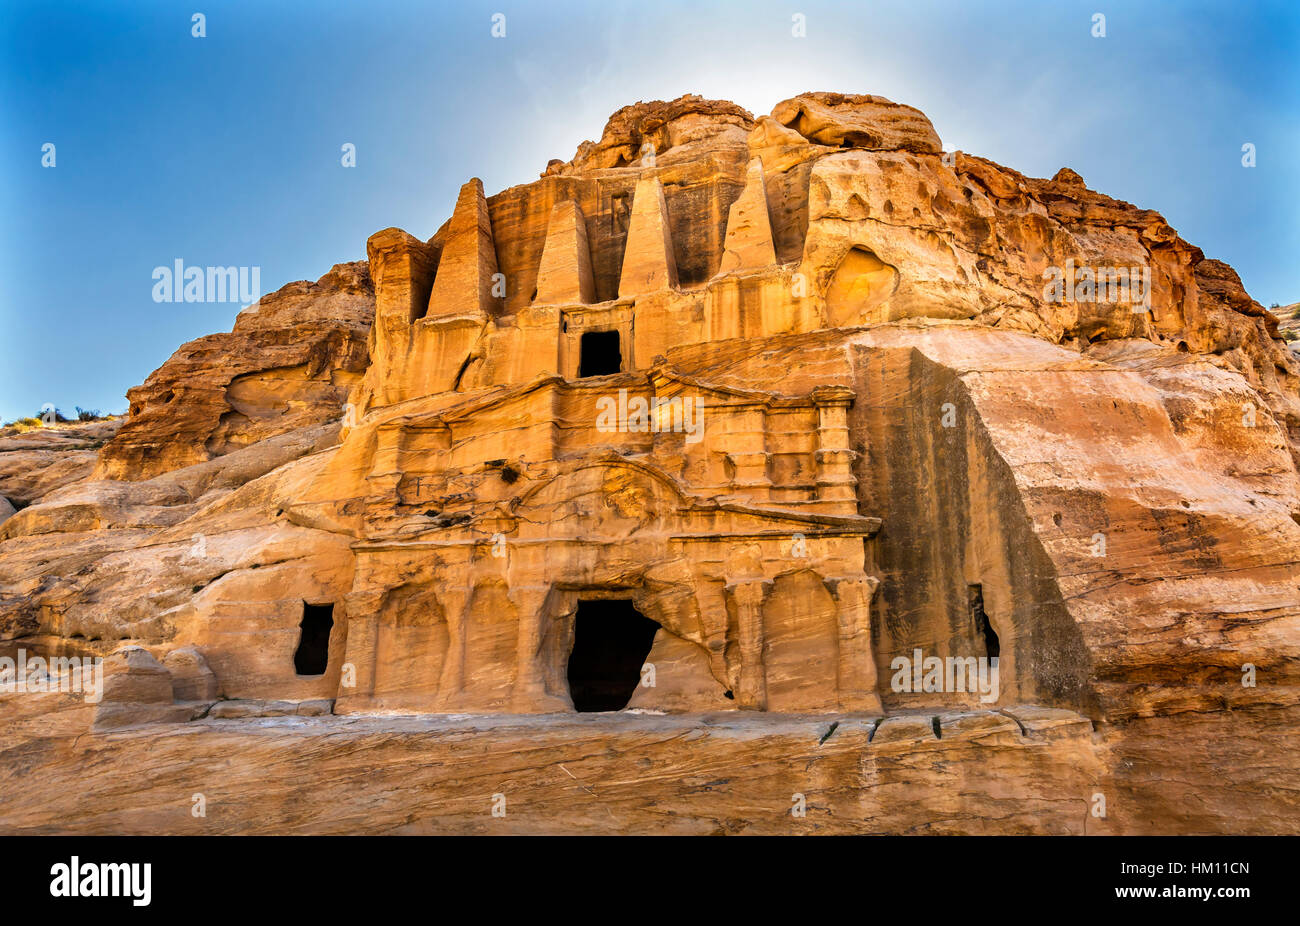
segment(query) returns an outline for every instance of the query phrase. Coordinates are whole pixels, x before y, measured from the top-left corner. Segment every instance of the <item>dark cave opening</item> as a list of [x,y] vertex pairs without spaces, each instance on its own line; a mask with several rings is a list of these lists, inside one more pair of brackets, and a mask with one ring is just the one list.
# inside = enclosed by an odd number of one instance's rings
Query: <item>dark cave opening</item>
[[327,666],[330,635],[333,625],[333,604],[311,604],[304,602],[299,643],[294,655],[295,673],[301,676],[323,675]]
[[602,600],[580,600],[575,619],[574,643],[567,670],[570,692],[576,711],[583,712],[618,711],[627,706],[641,677],[641,671],[660,625],[639,613],[630,600]]
[[985,612],[981,585],[968,585],[968,599],[970,610],[976,631],[981,635],[985,644],[986,655],[989,659],[999,657],[1000,649],[1000,642],[997,634],[993,629]]
[[614,330],[608,331],[590,331],[582,333],[580,343],[580,351],[579,378],[615,374],[621,372],[622,362],[619,331]]

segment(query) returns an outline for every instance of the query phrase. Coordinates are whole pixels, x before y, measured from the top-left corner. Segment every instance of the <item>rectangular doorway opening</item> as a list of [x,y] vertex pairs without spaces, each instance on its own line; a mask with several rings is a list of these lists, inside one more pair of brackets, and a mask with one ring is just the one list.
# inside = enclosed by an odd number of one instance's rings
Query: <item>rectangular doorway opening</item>
[[641,671],[660,625],[636,611],[631,600],[596,599],[579,601],[575,620],[574,643],[567,670],[571,697],[577,712],[619,711],[627,706],[641,678]]
[[327,667],[330,635],[333,625],[333,603],[321,604],[303,603],[303,616],[300,626],[300,640],[294,655],[295,674],[302,676],[324,675]]
[[622,371],[622,358],[620,344],[620,335],[616,329],[606,331],[587,331],[582,334],[580,340],[580,359],[578,375],[580,378],[616,374]]

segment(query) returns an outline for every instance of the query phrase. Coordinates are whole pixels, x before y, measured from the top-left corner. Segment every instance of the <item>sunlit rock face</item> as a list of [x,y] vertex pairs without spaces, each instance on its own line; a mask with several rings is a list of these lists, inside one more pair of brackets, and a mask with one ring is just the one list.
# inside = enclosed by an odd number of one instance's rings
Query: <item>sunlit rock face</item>
[[[179,756],[237,746],[240,718],[328,716],[271,723],[241,755],[248,777],[342,741],[375,747],[327,758],[320,802],[406,741],[449,759],[460,747],[392,715],[529,714],[471,725],[495,745],[477,773],[490,776],[523,749],[562,758],[564,742],[646,743],[629,723],[645,717],[645,731],[706,731],[699,753],[653,748],[646,759],[660,784],[615,799],[626,826],[666,832],[785,831],[747,816],[758,792],[787,813],[795,769],[821,756],[856,768],[826,804],[823,830],[969,832],[1294,832],[1300,819],[1296,710],[1300,678],[1300,364],[1232,270],[1183,240],[1156,214],[1094,192],[1069,168],[1044,181],[944,147],[923,113],[878,97],[809,92],[757,119],[734,104],[692,97],[626,106],[569,163],[553,161],[537,181],[490,195],[472,178],[431,239],[390,227],[369,238],[366,263],[340,264],[315,284],[291,284],[242,315],[233,333],[192,341],[131,394],[131,417],[87,442],[0,438],[0,556],[0,628],[10,640],[112,656],[103,703],[23,699],[13,741],[121,731],[104,765],[131,770],[146,736]],[[272,795],[244,802],[246,829],[332,831],[367,825],[342,815],[303,815]],[[0,789],[0,826],[58,830],[19,790]],[[165,831],[171,823],[87,783],[109,805],[97,821]],[[721,761],[731,784],[706,807],[689,797],[689,783]],[[420,831],[375,802],[371,828]],[[441,830],[475,832],[469,807],[441,818]],[[568,817],[575,832],[607,829],[614,814]],[[432,772],[410,784],[435,801],[446,783]],[[540,809],[556,798],[532,779],[520,785]],[[54,766],[77,761],[71,737],[49,753]],[[624,772],[616,751],[588,771]],[[680,808],[671,824],[649,809],[657,801]],[[963,786],[936,777],[935,762],[949,763]]]

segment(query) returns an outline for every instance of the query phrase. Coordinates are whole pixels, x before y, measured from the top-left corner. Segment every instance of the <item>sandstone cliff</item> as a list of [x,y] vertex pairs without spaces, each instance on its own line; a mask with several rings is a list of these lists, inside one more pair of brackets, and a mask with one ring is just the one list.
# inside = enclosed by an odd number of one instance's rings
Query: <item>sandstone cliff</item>
[[[369,239],[366,264],[340,264],[315,284],[292,283],[241,315],[233,332],[192,341],[131,394],[131,417],[97,451],[73,439],[0,438],[0,492],[20,509],[0,523],[0,638],[107,655],[129,691],[104,708],[0,696],[13,717],[0,776],[0,829],[59,830],[27,771],[57,776],[64,799],[94,798],[84,831],[538,831],[789,832],[789,793],[817,794],[814,832],[1294,832],[1300,828],[1300,772],[1293,761],[1300,671],[1300,362],[1231,268],[1183,240],[1158,214],[1092,191],[1072,169],[1039,180],[943,145],[923,113],[875,96],[806,92],[757,118],[732,103],[691,97],[626,106],[568,162],[553,160],[537,181],[490,195],[473,179],[432,237],[387,228]],[[655,624],[646,646],[660,681],[628,706],[665,715],[577,715],[566,669],[584,605],[625,600]],[[913,655],[1000,659],[1002,684],[994,699],[894,686],[894,660]],[[600,401],[616,396],[708,401],[699,435],[599,426]],[[457,771],[473,752],[476,793],[508,785],[533,811],[493,830],[478,820]],[[233,752],[239,756],[222,792],[233,812],[210,823],[166,815]],[[166,759],[130,788],[68,778],[88,749],[108,774],[138,776],[144,754]],[[329,608],[319,672],[294,671],[312,613]],[[306,811],[290,784],[310,772],[321,783]],[[391,714],[512,714],[426,722]],[[1110,816],[1089,815],[1095,793],[1109,796]],[[338,717],[295,719],[331,702]],[[358,777],[373,788],[353,807]]]
[[286,432],[338,418],[348,391],[364,371],[368,361],[366,342],[373,316],[373,292],[366,263],[338,264],[316,282],[290,283],[239,314],[232,333],[210,335],[184,345],[142,385],[129,390],[130,415],[125,425],[100,452],[96,479],[138,480],[202,462]]

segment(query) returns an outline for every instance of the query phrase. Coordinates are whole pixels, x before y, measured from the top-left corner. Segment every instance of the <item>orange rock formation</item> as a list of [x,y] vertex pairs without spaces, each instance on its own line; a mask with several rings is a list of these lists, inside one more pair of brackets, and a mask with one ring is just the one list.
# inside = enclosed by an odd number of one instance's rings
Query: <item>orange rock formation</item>
[[[131,416],[91,460],[16,436],[0,456],[0,492],[20,508],[0,524],[0,627],[15,645],[110,655],[101,702],[65,695],[0,694],[14,713],[0,770],[0,829],[47,831],[489,831],[445,768],[387,781],[409,747],[456,767],[465,730],[493,745],[473,775],[488,792],[523,750],[536,758],[511,786],[532,808],[505,831],[790,832],[790,792],[820,794],[815,831],[976,832],[1294,832],[1300,823],[1296,709],[1300,696],[1300,364],[1232,270],[1181,239],[1159,215],[1091,191],[1072,170],[1041,181],[943,146],[922,113],[877,97],[811,92],[757,119],[733,104],[691,97],[626,107],[568,163],[553,162],[538,181],[486,197],[477,178],[463,185],[451,219],[427,241],[395,228],[371,236],[365,264],[341,264],[315,284],[292,284],[241,315],[233,333],[189,343],[131,394]],[[148,751],[197,765],[180,776],[146,774],[130,795],[94,779],[65,787],[101,809],[70,826],[21,773],[35,767],[62,781],[87,749],[107,768],[135,771]],[[202,768],[233,751],[248,796],[218,825],[150,810],[202,785]],[[321,755],[315,813],[252,781],[297,769]],[[585,790],[551,771],[567,756],[595,781],[648,775],[644,792]],[[358,817],[341,788],[362,773],[379,793],[407,787],[405,806],[376,797]],[[992,689],[927,678],[930,664],[987,669],[997,659]],[[451,808],[411,822],[409,801]],[[624,708],[660,716],[573,713]]]

